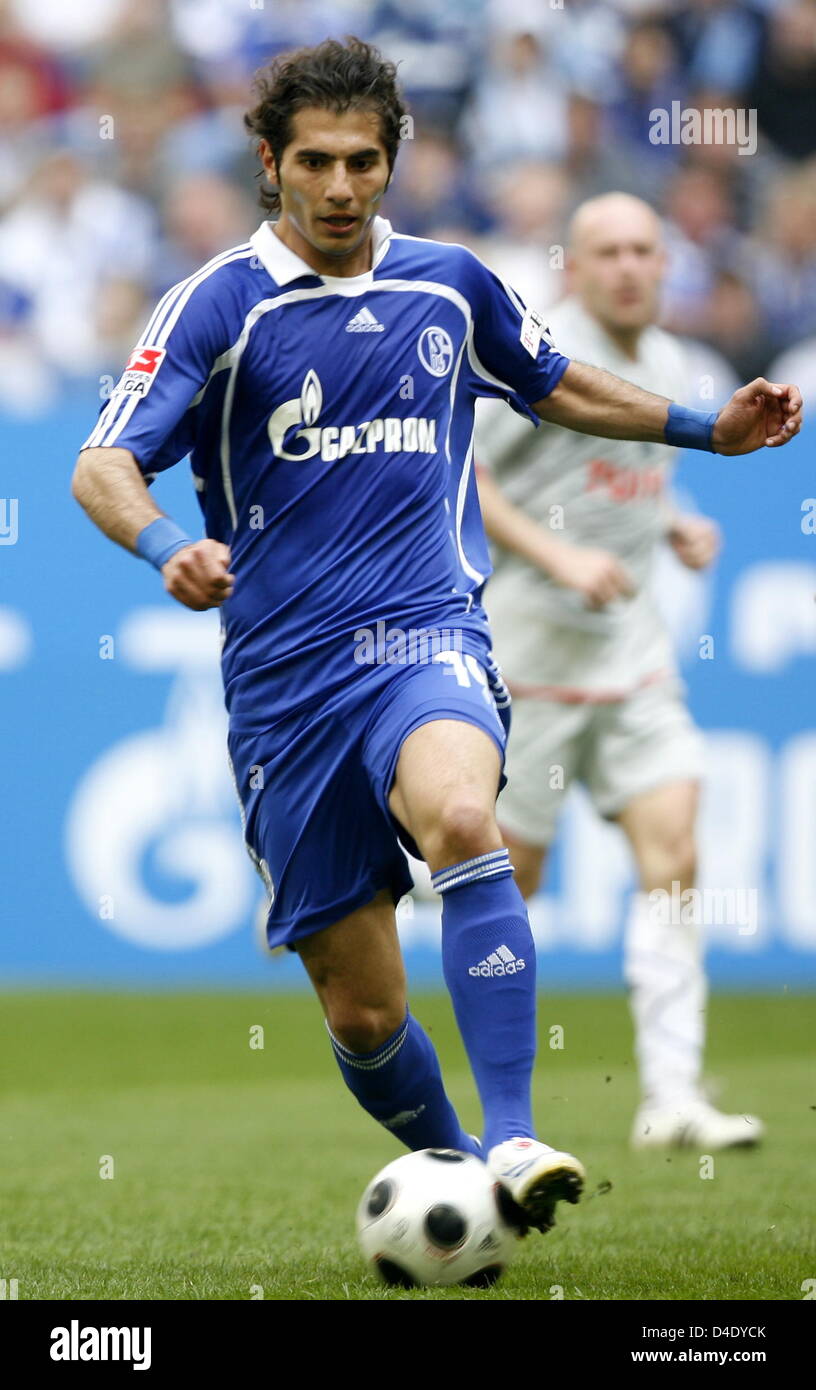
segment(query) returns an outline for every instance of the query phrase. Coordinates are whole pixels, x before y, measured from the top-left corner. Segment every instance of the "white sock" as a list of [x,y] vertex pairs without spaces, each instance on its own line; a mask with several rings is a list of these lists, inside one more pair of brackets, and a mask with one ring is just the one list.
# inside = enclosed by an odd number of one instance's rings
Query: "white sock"
[[644,1102],[656,1106],[674,1106],[698,1098],[705,1034],[706,977],[703,969],[701,931],[690,907],[665,895],[662,902],[641,891],[633,896],[624,936],[624,977],[630,991],[630,1005],[635,1027],[635,1048]]

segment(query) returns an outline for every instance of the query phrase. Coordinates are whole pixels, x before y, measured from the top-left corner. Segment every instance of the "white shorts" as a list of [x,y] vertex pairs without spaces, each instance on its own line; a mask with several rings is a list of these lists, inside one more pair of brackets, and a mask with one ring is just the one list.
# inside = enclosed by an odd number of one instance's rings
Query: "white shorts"
[[585,785],[599,814],[612,819],[636,796],[667,783],[698,778],[702,775],[704,746],[702,732],[695,726],[685,703],[683,682],[675,675],[643,686],[622,701],[572,704],[529,698],[514,698],[505,769],[508,780],[496,806],[499,825],[521,842],[546,848],[555,836],[557,821],[571,783],[576,779]]

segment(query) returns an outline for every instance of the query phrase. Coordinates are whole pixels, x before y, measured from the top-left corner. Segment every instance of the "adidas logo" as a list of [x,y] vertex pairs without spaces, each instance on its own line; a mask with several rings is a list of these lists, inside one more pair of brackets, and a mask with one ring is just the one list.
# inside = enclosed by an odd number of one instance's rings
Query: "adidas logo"
[[513,953],[506,945],[502,945],[477,965],[469,968],[468,972],[470,976],[488,978],[515,974],[525,969],[525,960],[515,957]]
[[360,310],[346,325],[346,332],[384,332],[384,327],[367,306],[363,306]]

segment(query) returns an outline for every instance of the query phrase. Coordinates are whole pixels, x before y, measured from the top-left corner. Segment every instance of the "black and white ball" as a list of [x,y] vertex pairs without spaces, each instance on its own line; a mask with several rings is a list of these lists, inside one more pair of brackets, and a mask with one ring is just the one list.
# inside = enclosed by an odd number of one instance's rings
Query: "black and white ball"
[[357,1210],[357,1233],[366,1261],[387,1284],[405,1287],[462,1284],[484,1288],[494,1282],[508,1266],[517,1244],[517,1233],[502,1214],[503,1193],[485,1165],[478,1157],[454,1150],[426,1149],[397,1158],[377,1173],[364,1192]]

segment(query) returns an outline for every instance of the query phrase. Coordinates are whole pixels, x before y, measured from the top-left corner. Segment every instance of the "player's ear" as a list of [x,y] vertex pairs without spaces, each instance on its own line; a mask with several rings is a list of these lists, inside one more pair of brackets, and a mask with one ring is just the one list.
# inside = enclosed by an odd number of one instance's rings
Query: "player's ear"
[[267,140],[263,137],[259,143],[257,149],[258,155],[262,162],[266,176],[269,182],[277,185],[279,181],[277,166],[275,158],[271,148]]

